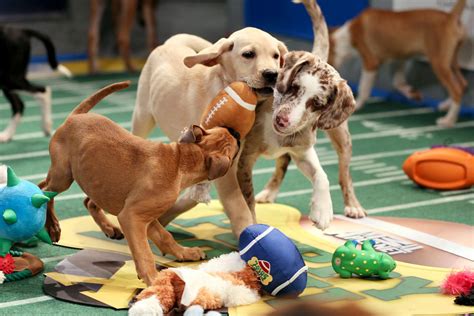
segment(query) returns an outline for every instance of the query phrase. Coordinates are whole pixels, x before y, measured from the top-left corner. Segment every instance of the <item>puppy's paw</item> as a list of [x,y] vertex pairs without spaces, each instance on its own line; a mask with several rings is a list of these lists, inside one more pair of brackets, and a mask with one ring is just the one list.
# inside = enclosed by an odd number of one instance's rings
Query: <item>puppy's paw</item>
[[45,227],[50,237],[52,242],[58,242],[60,239],[61,233],[61,229],[59,223],[55,221],[53,222],[47,220],[49,219],[47,219]]
[[321,205],[324,203],[315,203],[313,202],[311,207],[311,211],[309,217],[315,224],[316,227],[322,230],[324,230],[328,228],[330,224],[333,219],[333,212],[332,203],[327,204],[325,205]]
[[445,112],[449,110],[452,104],[452,100],[449,98],[445,100],[438,104],[438,110],[442,112]]
[[442,118],[437,119],[436,123],[439,127],[448,128],[454,127],[456,121],[446,116],[444,117],[440,117]]
[[274,190],[264,189],[255,196],[255,201],[258,203],[273,203],[277,197],[278,191]]
[[106,236],[111,239],[118,240],[120,240],[124,238],[124,237],[123,233],[119,227],[112,225],[108,225],[110,226],[104,227],[103,231]]
[[367,216],[367,214],[365,210],[361,206],[357,207],[353,206],[345,206],[344,211],[345,216],[351,218],[363,218]]
[[52,124],[47,124],[49,125],[43,125],[43,132],[46,137],[50,137],[52,134]]
[[191,305],[191,306],[187,308],[183,315],[184,316],[203,316],[204,314],[204,310],[202,306],[198,305]]
[[182,247],[180,251],[179,252],[174,254],[178,261],[198,261],[202,260],[206,258],[206,255],[203,250],[198,247]]
[[420,101],[422,100],[422,95],[420,91],[416,89],[409,85],[405,84],[395,88],[402,94],[402,95],[409,99]]
[[408,95],[408,98],[416,101],[420,101],[424,98],[423,97],[422,93],[418,90],[412,88]]
[[163,314],[163,310],[158,299],[156,295],[154,295],[149,297],[142,300],[138,301],[134,304],[133,304],[129,310],[128,315],[133,316],[162,316]]
[[12,139],[12,135],[8,133],[2,132],[4,133],[0,133],[0,143],[4,143],[8,142]]

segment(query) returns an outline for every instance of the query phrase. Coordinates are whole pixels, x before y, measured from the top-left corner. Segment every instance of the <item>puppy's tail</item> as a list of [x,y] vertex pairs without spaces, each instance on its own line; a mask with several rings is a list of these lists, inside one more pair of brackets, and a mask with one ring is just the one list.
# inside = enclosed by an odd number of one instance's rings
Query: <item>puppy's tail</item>
[[45,47],[47,52],[48,61],[52,69],[57,69],[58,65],[55,48],[50,38],[46,35],[31,29],[26,29],[25,32],[28,36],[33,37],[41,41]]
[[49,64],[52,69],[57,71],[70,79],[72,77],[72,73],[67,67],[63,65],[58,63],[56,52],[54,45],[49,36],[46,35],[31,29],[25,29],[24,31],[28,36],[36,38],[42,42],[46,49],[48,61]]
[[130,85],[131,81],[124,81],[109,85],[103,88],[95,93],[84,100],[72,111],[70,115],[83,114],[88,112],[99,102],[108,95],[112,93],[126,88]]
[[458,0],[454,7],[453,8],[450,13],[450,16],[453,18],[451,19],[459,20],[461,16],[466,4],[466,0]]
[[329,52],[329,34],[327,25],[324,17],[319,6],[315,0],[293,0],[294,3],[303,3],[312,21],[314,36],[313,46],[312,53],[316,55],[320,58],[325,62],[329,61],[328,60]]

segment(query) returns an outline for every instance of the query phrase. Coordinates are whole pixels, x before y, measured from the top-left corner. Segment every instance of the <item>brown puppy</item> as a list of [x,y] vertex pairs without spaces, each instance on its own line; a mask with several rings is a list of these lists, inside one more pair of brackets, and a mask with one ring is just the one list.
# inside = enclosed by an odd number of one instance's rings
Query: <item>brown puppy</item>
[[[439,106],[440,110],[445,110],[449,112],[437,121],[438,125],[445,127],[451,127],[456,123],[461,105],[461,99],[467,84],[458,66],[457,57],[458,51],[466,34],[465,30],[460,21],[460,17],[465,6],[467,0],[458,0],[450,12],[429,9],[421,10],[412,10],[397,12],[375,9],[368,9],[331,34],[331,47],[329,63],[338,69],[342,63],[354,50],[358,52],[362,59],[363,67],[356,104],[356,109],[361,108],[369,96],[376,77],[377,70],[386,61],[396,59],[403,61],[416,55],[423,55],[427,57],[438,79],[448,92],[449,98]],[[421,94],[408,85],[405,80],[402,63],[394,76],[393,83],[396,89],[409,98],[420,98]]]
[[[181,138],[179,143],[165,144],[148,141],[133,135],[109,119],[98,114],[88,113],[102,98],[115,91],[128,87],[129,82],[120,82],[102,89],[77,106],[51,139],[50,147],[51,165],[46,178],[39,186],[43,189],[60,193],[68,189],[75,180],[90,199],[101,208],[94,213],[96,222],[101,226],[111,226],[101,209],[117,216],[122,230],[129,244],[139,277],[150,286],[157,275],[153,255],[147,240],[147,235],[163,253],[169,253],[181,260],[199,260],[205,257],[204,252],[197,247],[189,248],[180,246],[157,220],[161,216],[173,205],[183,189],[191,185],[207,180],[212,180],[222,176],[228,171],[239,149],[238,142],[227,129],[218,127],[207,131],[197,126],[192,126]],[[53,201],[48,206],[48,219],[46,226],[54,242],[58,240],[60,231],[53,209]]]

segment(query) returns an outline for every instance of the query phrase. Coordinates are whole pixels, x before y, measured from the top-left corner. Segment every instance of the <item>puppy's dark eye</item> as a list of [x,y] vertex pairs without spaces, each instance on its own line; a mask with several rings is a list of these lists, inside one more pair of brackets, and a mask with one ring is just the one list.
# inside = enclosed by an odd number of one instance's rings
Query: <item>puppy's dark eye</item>
[[292,84],[290,87],[288,92],[293,95],[297,95],[299,91],[300,87],[300,86],[296,84]]
[[273,57],[274,59],[278,59],[279,58],[279,54],[274,54]]
[[254,53],[256,52],[251,51],[247,51],[243,53],[242,52],[242,57],[247,58],[245,59],[250,59],[254,58],[256,54]]
[[307,105],[307,109],[308,107],[313,111],[319,111],[324,109],[324,105],[322,104],[320,99],[315,97],[309,100],[308,101],[306,105]]

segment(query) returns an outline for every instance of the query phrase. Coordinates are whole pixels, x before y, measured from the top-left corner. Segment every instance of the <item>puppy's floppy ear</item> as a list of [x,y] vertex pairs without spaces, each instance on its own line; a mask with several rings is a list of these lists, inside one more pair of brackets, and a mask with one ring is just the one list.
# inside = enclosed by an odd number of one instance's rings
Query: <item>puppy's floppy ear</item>
[[204,135],[207,135],[207,132],[201,127],[197,125],[191,125],[181,136],[178,141],[180,143],[199,143]]
[[280,56],[280,67],[283,67],[284,62],[284,58],[285,56],[288,52],[288,50],[286,46],[283,42],[279,41],[278,42],[278,48]]
[[191,68],[197,64],[201,64],[210,67],[218,64],[218,58],[224,53],[232,50],[234,44],[233,40],[228,39],[226,38],[222,38],[211,46],[204,49],[193,56],[188,56],[184,58],[184,63],[187,67]]
[[354,97],[350,88],[348,85],[346,80],[341,80],[334,88],[333,92],[330,96],[326,105],[322,111],[322,113],[318,120],[317,127],[324,130],[336,128],[346,120],[354,112],[355,108],[355,102]]
[[282,92],[286,91],[302,68],[310,63],[310,59],[308,55],[303,56],[300,58],[292,52],[285,55],[285,59],[284,72],[283,74],[284,78],[279,84],[280,86],[276,88]]
[[206,167],[208,170],[208,180],[213,180],[223,176],[226,174],[230,167],[232,162],[228,157],[221,155],[211,155],[207,157],[206,158]]

